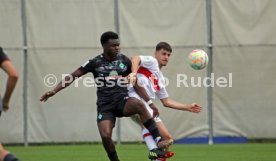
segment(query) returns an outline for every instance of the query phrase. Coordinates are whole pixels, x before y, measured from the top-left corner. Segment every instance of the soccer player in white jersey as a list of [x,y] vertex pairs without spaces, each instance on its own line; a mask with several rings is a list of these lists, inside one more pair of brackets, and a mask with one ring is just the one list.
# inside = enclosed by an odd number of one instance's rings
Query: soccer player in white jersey
[[[164,77],[161,71],[162,67],[167,65],[172,52],[172,48],[167,42],[161,42],[157,44],[154,56],[134,56],[132,59],[132,72],[136,73],[136,85],[129,88],[129,96],[137,98],[143,101],[149,111],[155,118],[156,123],[161,135],[165,139],[170,140],[171,144],[173,143],[173,139],[171,135],[168,131],[164,124],[158,116],[159,114],[157,108],[152,101],[155,97],[155,94],[159,98],[163,105],[163,106],[174,109],[178,110],[187,111],[195,113],[199,113],[202,108],[199,104],[195,103],[190,104],[186,104],[170,99],[166,90],[165,85]],[[143,138],[149,150],[156,148],[156,144],[154,140],[147,129],[141,124],[140,124],[142,128],[142,132]],[[167,160],[164,158],[160,158],[157,160],[163,161]],[[167,151],[169,147],[163,150]]]

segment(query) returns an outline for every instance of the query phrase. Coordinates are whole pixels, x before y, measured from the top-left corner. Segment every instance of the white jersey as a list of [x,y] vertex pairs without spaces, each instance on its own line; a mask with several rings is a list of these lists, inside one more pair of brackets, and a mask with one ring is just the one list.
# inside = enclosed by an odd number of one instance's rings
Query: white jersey
[[[155,99],[155,94],[159,99],[163,99],[168,97],[168,94],[165,87],[165,80],[163,75],[159,68],[158,62],[157,61],[154,57],[150,56],[140,56],[140,61],[141,59],[140,66],[141,67],[148,69],[147,70],[151,72],[154,77],[157,78],[158,82],[159,89],[157,90],[152,80],[150,80],[147,76],[143,75],[145,74],[137,73],[137,78],[139,85],[143,85],[147,93],[151,99]],[[130,87],[128,93],[129,97],[134,97],[140,99],[141,99],[139,95],[138,95],[133,87]]]

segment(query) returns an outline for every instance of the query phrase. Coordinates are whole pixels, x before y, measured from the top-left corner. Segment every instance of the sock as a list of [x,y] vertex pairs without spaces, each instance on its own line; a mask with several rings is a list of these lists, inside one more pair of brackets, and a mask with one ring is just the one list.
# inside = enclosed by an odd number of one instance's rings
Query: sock
[[16,158],[13,154],[9,153],[4,157],[4,160],[2,161],[20,161],[20,160]]
[[153,138],[152,136],[146,128],[145,127],[142,131],[142,135],[145,142],[149,150],[151,150],[157,148],[156,143]]
[[148,120],[143,123],[143,124],[148,130],[152,136],[155,140],[155,142],[158,142],[161,138],[161,137],[156,124],[154,120],[152,119],[154,118],[152,118]]
[[117,153],[118,152],[114,151],[110,153],[109,152],[108,156],[110,160],[111,161],[119,161],[117,154]]

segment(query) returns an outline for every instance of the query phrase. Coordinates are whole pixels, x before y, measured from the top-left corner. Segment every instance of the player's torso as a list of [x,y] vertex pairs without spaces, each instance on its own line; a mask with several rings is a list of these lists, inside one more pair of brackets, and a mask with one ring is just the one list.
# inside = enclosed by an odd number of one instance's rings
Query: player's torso
[[[163,87],[164,85],[164,77],[159,67],[159,65],[156,59],[150,56],[143,56],[141,57],[142,61],[141,66],[145,68],[151,72],[154,77],[158,80],[158,86]],[[151,99],[155,99],[155,93],[159,91],[155,90],[154,83],[146,76],[145,75],[138,72],[137,75],[137,79],[138,79],[140,84],[144,87],[147,93]],[[129,96],[138,98],[139,97],[133,88],[130,88],[129,91]]]
[[93,59],[94,66],[93,64],[94,68],[92,72],[94,76],[95,81],[97,85],[97,94],[98,98],[97,103],[98,105],[105,104],[112,101],[116,100],[116,96],[123,95],[127,96],[127,84],[124,77],[125,77],[130,73],[131,69],[131,64],[130,60],[126,57],[122,55],[118,55],[117,58],[112,61],[109,61],[106,59],[101,55]]
[[116,56],[118,57],[112,61],[109,61],[106,59],[101,55],[94,59],[95,67],[93,73],[95,79],[98,78],[115,78],[127,76],[129,74],[129,70],[127,69],[131,66],[129,66],[129,62],[127,62],[127,60],[120,55]]

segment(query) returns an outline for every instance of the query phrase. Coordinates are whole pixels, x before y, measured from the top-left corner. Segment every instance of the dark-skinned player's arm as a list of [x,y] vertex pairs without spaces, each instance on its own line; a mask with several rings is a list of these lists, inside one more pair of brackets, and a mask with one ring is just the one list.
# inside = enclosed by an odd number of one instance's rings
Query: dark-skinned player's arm
[[45,102],[49,99],[48,98],[52,97],[53,96],[61,90],[67,87],[73,82],[74,82],[74,80],[84,75],[84,74],[81,70],[80,68],[76,69],[75,71],[68,75],[62,80],[58,83],[54,89],[45,93],[40,97],[40,101]]
[[16,85],[18,78],[18,74],[16,69],[12,63],[9,59],[6,59],[5,61],[0,64],[0,67],[7,73],[8,77],[6,84],[6,88],[3,99],[3,110],[6,111],[10,108],[9,107],[10,99]]
[[131,59],[131,73],[127,76],[128,82],[128,83],[133,85],[133,87],[136,81],[136,74],[138,70],[141,60],[139,56],[133,56]]

